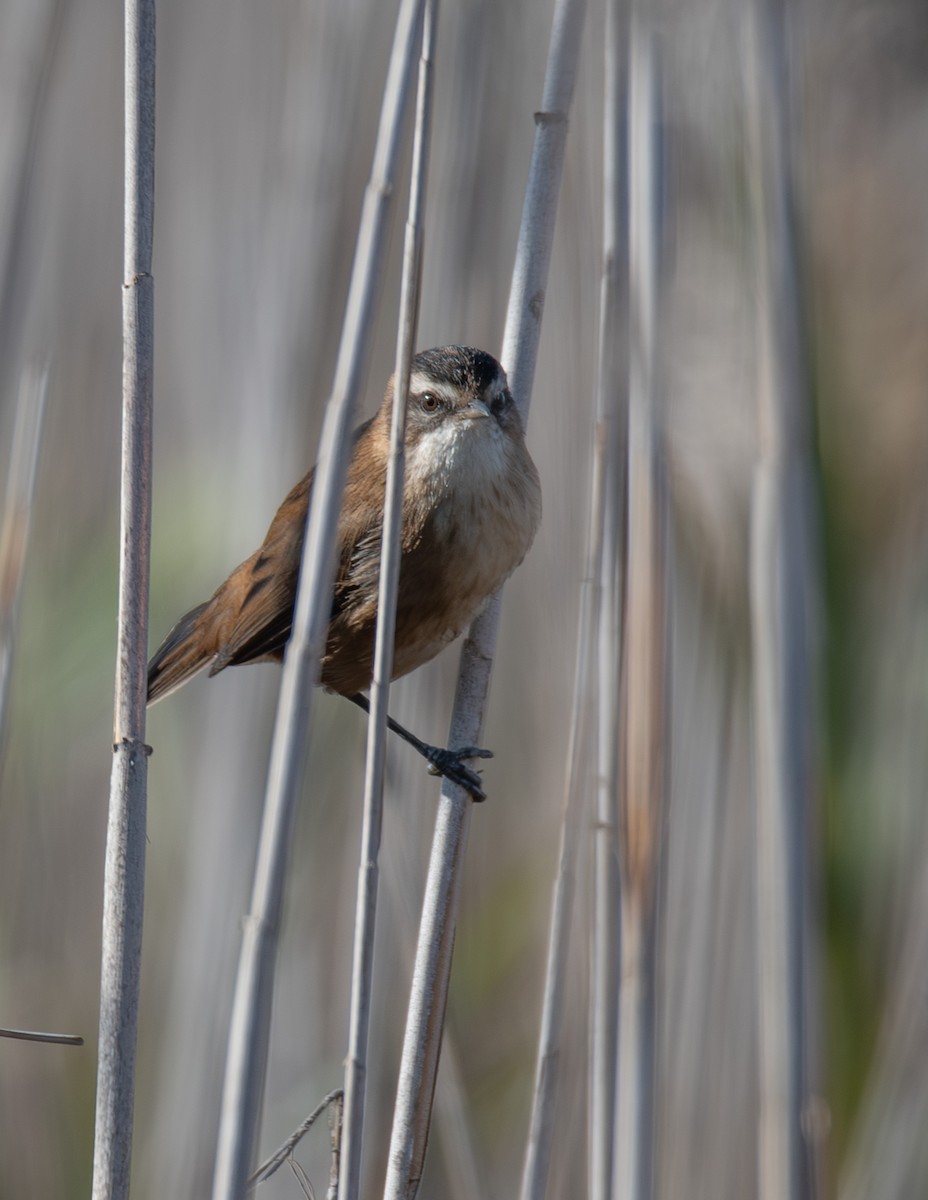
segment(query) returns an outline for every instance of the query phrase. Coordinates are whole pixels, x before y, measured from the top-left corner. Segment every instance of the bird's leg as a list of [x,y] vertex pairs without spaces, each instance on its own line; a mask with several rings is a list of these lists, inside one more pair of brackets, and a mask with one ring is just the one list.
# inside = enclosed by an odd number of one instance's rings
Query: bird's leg
[[[471,758],[492,758],[492,752],[477,746],[469,746],[456,750],[436,747],[424,742],[388,715],[387,720],[388,727],[417,751],[429,764],[430,772],[447,777],[468,791],[475,801],[482,801],[487,797],[482,789],[480,775],[464,764],[463,760]],[[361,693],[345,697],[369,714],[371,705],[368,697]]]

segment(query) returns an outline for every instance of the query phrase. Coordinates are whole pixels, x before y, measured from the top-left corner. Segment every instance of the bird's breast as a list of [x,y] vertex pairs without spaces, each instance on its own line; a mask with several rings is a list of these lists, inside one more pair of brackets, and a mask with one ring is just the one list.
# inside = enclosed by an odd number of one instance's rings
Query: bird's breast
[[396,674],[402,674],[430,658],[449,641],[457,637],[521,562],[530,547],[540,519],[540,490],[537,474],[523,442],[502,431],[495,421],[484,419],[437,437],[407,464],[406,501],[412,509],[426,493],[419,541],[404,554],[400,583],[400,610],[408,614],[409,629],[402,629],[398,612],[396,643]]
[[[459,635],[523,559],[531,544],[540,519],[541,498],[537,473],[521,437],[504,432],[495,420],[488,418],[476,421],[448,422],[407,450],[404,490],[402,550],[394,644],[394,679],[431,660],[449,642]],[[347,601],[332,624],[322,678],[326,685],[347,694],[367,687],[370,681],[379,571],[380,527],[356,546],[345,582]]]

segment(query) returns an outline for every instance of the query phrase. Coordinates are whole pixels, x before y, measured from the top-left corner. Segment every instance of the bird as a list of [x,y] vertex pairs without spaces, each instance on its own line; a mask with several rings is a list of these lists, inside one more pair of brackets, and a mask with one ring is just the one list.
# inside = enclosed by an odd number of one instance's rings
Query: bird
[[[412,358],[406,398],[405,467],[401,524],[401,553],[394,639],[393,680],[414,670],[459,636],[521,562],[531,546],[542,516],[539,474],[527,448],[522,421],[501,365],[490,353],[470,347],[451,345],[421,351]],[[230,666],[263,661],[281,661],[290,635],[314,467],[284,497],[259,548],[235,569],[208,600],[191,609],[173,627],[149,661],[148,703],[164,698],[205,667],[212,676]],[[372,679],[385,487],[396,379],[391,375],[377,413],[355,430],[337,532],[336,578],[321,670],[321,685],[370,711],[366,695]],[[476,799],[484,799],[479,776],[463,760],[491,755],[477,746],[454,750],[430,747],[390,718],[389,726],[425,756],[434,771],[457,781]]]

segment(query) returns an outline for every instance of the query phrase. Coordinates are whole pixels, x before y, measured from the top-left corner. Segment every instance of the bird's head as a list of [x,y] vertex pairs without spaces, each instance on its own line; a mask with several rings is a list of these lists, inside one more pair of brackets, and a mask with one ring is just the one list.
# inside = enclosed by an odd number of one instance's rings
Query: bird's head
[[[412,359],[406,410],[406,445],[409,452],[422,445],[449,446],[463,436],[479,435],[481,440],[505,434],[522,438],[522,423],[510,392],[505,372],[494,357],[482,350],[460,346],[444,346],[420,352]],[[382,411],[388,429],[395,382],[391,379]]]

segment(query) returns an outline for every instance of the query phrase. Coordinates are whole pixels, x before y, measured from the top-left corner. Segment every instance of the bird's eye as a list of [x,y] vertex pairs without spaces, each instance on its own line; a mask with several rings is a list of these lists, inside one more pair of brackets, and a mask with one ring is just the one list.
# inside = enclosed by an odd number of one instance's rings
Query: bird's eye
[[420,396],[420,405],[423,411],[429,414],[436,413],[441,406],[440,398],[434,393],[427,391]]

